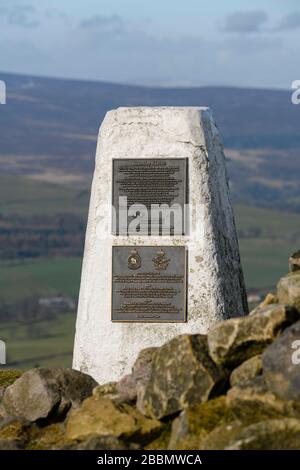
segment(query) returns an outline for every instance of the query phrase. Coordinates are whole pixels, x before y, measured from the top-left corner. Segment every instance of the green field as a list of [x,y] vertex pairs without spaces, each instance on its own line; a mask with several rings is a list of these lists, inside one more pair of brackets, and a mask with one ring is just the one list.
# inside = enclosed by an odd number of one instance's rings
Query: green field
[[39,259],[32,261],[10,262],[2,262],[0,265],[0,299],[8,303],[14,303],[32,295],[49,296],[59,293],[66,294],[74,298],[78,296],[79,289],[81,265],[81,258],[55,258],[53,259]]
[[259,227],[261,230],[260,238],[278,239],[289,240],[294,239],[300,243],[300,214],[298,214],[280,211],[247,206],[236,205],[234,208],[237,228],[239,230],[246,230],[252,227]]
[[242,238],[239,240],[241,256],[247,288],[251,288],[266,289],[274,287],[280,277],[286,273],[288,269],[288,257],[300,247],[300,215],[292,213],[275,211],[253,207],[235,206],[236,225],[238,230],[248,231],[255,227],[260,229],[260,233],[258,237],[254,238]]
[[86,216],[89,197],[89,191],[75,183],[70,187],[35,181],[23,177],[7,176],[0,176],[0,212],[4,215],[10,215],[14,214],[22,216],[28,216],[38,214],[47,215],[51,215],[59,213],[74,213]]
[[51,321],[40,322],[34,325],[23,325],[14,323],[1,325],[1,339],[5,341],[7,346],[7,361],[8,367],[15,367],[27,369],[33,367],[39,366],[50,367],[71,367],[75,325],[75,315],[66,313],[55,320]]
[[276,284],[281,276],[283,276],[288,270],[288,259],[291,253],[295,251],[297,247],[291,243],[286,243],[279,241],[273,241],[266,239],[248,239],[240,241],[240,247],[241,257],[244,273],[247,288],[250,289],[269,290],[274,289]]

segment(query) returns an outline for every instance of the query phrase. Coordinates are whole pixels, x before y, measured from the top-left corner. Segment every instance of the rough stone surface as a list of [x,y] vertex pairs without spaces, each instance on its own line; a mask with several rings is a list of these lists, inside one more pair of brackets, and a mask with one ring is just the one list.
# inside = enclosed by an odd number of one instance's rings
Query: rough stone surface
[[261,355],[256,355],[242,363],[242,364],[232,371],[230,378],[230,383],[231,387],[243,382],[250,380],[254,378],[262,373],[262,360]]
[[92,391],[93,396],[104,397],[114,400],[120,400],[120,398],[119,394],[117,390],[117,382],[110,382],[106,384],[99,385],[93,389],[93,393]]
[[234,421],[227,424],[222,424],[216,427],[205,437],[200,441],[198,448],[200,450],[224,450],[229,444],[234,443],[236,438],[238,438],[240,434],[244,427],[239,421]]
[[268,293],[263,301],[255,308],[251,311],[249,315],[253,315],[260,312],[264,311],[264,309],[266,306],[278,303],[278,296],[272,293]]
[[300,320],[297,323],[286,329],[282,335],[270,346],[267,348],[262,357],[263,363],[263,372],[266,382],[271,390],[284,400],[296,400],[300,401]]
[[67,444],[63,447],[63,450],[97,450],[97,451],[101,450],[105,451],[112,450],[130,450],[130,447],[121,440],[110,436],[106,437],[98,436],[91,436],[81,441],[74,441]]
[[136,400],[137,396],[137,389],[139,385],[145,383],[149,380],[151,373],[152,369],[152,365],[154,354],[157,348],[148,348],[143,350],[139,353],[138,357],[133,366],[131,374],[124,377],[118,382],[116,388],[121,400],[126,401],[132,401]]
[[22,443],[16,440],[4,440],[0,439],[0,451],[8,451],[21,450],[22,448]]
[[300,420],[289,418],[283,418],[279,420],[269,420],[260,422],[247,427],[239,432],[237,436],[229,442],[225,449],[226,450],[299,450],[300,446]]
[[134,408],[128,405],[118,405],[113,401],[103,397],[92,396],[85,400],[80,408],[72,410],[67,420],[66,431],[67,438],[72,439],[83,439],[89,436],[95,435],[104,437],[127,438],[135,436],[141,442],[147,442],[156,436],[162,430],[162,424],[158,421],[145,418],[142,414]]
[[276,418],[288,416],[300,416],[300,403],[298,404],[291,401],[284,401],[279,398],[271,391],[267,387],[263,378],[264,377],[257,377],[247,382],[240,383],[229,390],[226,397],[226,405],[239,420],[246,423],[252,423],[271,418]]
[[201,442],[214,428],[220,425],[234,421],[235,417],[226,404],[225,397],[222,396],[204,403],[191,406],[181,412],[180,416],[173,421],[172,427],[172,431],[168,447],[171,450],[189,450],[198,449]]
[[11,417],[6,417],[0,424],[0,450],[9,450],[20,449],[25,447],[29,439],[29,431],[30,423],[23,419],[19,418]]
[[[129,373],[139,351],[144,348],[159,346],[177,335],[187,333],[206,333],[209,327],[220,320],[247,312],[247,305],[235,226],[229,191],[224,157],[219,134],[208,108],[166,108],[120,108],[107,113],[100,130],[97,150],[96,165],[92,189],[82,274],[73,363],[74,368],[90,374],[100,383],[117,380]],[[103,209],[110,207],[112,196],[112,158],[161,158],[187,158],[189,167],[190,211],[191,237],[114,236],[110,234],[111,212]],[[113,245],[136,245],[158,245],[185,246],[188,251],[188,270],[187,323],[111,323],[111,254]]]
[[181,335],[159,348],[154,356],[151,375],[148,382],[141,384],[138,390],[138,395],[137,406],[144,415],[160,419],[178,412],[188,405],[198,402],[204,402],[218,393],[224,384],[227,377],[225,371],[215,365],[208,354],[207,345],[207,338],[203,335]]
[[40,427],[34,424],[31,426],[29,438],[26,444],[26,450],[58,450],[64,448],[68,442],[65,435],[64,423],[52,423],[52,424],[45,426]]
[[279,302],[284,303],[288,305],[293,306],[300,312],[300,270],[292,272],[280,279],[280,280],[277,286],[277,293]]
[[299,313],[291,307],[279,304],[274,304],[266,307],[255,315],[227,320],[216,325],[211,328],[208,334],[208,342],[210,355],[216,363],[230,367],[235,367],[251,357],[260,353],[278,336],[283,329],[295,322],[299,319]]
[[55,369],[37,368],[26,372],[4,391],[3,404],[7,413],[11,415],[21,417],[31,421],[35,421],[39,419],[46,418],[52,413],[58,415],[63,414],[72,406],[78,406],[85,398],[91,394],[96,382],[90,377],[77,371],[66,369]]

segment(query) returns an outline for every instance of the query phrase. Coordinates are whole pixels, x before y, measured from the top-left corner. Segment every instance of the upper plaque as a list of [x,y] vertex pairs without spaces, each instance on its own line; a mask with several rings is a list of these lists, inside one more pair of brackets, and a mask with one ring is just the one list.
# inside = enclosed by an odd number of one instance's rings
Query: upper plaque
[[113,159],[113,205],[115,213],[112,230],[115,235],[183,235],[185,231],[185,210],[187,202],[187,158],[167,158],[137,159]]

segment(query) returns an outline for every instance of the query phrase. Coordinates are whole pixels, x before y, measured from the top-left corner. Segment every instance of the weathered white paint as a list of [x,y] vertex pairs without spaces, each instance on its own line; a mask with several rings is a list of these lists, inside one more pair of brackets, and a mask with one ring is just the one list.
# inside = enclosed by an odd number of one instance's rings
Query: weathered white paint
[[[116,380],[130,371],[139,351],[143,348],[160,345],[175,336],[184,333],[206,333],[211,325],[225,318],[244,314],[246,309],[244,285],[233,213],[231,205],[223,152],[218,132],[208,108],[184,107],[162,107],[158,108],[142,107],[138,108],[121,108],[108,112],[100,129],[91,197],[82,274],[74,351],[74,368],[90,374],[100,383]],[[136,237],[110,236],[110,205],[112,198],[112,158],[168,158],[188,157],[191,236]],[[111,323],[111,259],[112,245],[124,245],[186,245],[188,252],[188,323]],[[106,216],[103,211],[104,205],[108,209]]]

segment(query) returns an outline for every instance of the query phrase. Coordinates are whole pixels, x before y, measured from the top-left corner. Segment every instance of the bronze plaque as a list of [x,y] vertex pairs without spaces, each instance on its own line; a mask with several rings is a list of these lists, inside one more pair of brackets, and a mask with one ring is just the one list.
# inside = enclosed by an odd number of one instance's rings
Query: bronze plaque
[[[112,202],[115,212],[112,230],[115,235],[136,235],[130,231],[130,227],[137,225],[129,225],[137,217],[128,213],[129,207],[133,208],[137,205],[143,205],[147,210],[147,216],[142,221],[138,229],[138,235],[184,235],[186,231],[185,222],[185,213],[188,193],[187,182],[187,158],[151,158],[137,159],[113,159],[113,192]],[[166,205],[172,209],[169,223],[168,209],[164,214],[155,209],[153,205],[161,206]],[[124,206],[120,205],[121,198],[127,198]],[[174,208],[179,211],[175,220]],[[141,211],[136,208],[139,217]]]
[[181,246],[114,246],[112,254],[112,321],[119,322],[185,322],[186,316],[186,248]]

